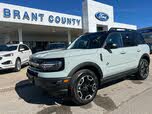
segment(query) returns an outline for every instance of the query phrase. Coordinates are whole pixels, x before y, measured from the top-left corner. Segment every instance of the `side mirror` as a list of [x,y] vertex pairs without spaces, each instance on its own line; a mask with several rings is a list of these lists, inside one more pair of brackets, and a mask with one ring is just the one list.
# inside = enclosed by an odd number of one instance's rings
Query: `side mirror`
[[22,48],[18,51],[23,52],[24,50],[24,48]]
[[111,43],[106,43],[108,44],[104,47],[107,49],[114,49],[118,48],[117,44]]

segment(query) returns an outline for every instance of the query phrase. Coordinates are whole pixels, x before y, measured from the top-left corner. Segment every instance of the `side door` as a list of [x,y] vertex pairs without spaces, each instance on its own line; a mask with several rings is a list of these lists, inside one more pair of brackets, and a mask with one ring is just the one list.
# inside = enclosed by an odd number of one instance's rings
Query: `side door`
[[124,58],[125,54],[123,50],[123,46],[122,37],[120,33],[118,32],[112,32],[114,33],[110,33],[107,38],[104,48],[102,51],[103,58],[106,68],[106,73],[104,75],[106,76],[104,77],[116,74],[124,71]]
[[120,33],[122,34],[124,47],[123,50],[126,54],[125,55],[127,56],[124,56],[124,60],[126,67],[125,66],[126,70],[130,70],[136,68],[137,66],[139,54],[141,50],[140,50],[136,41],[137,35],[136,37],[135,32],[122,32],[124,33]]
[[24,63],[28,62],[29,58],[29,48],[25,45],[21,44],[19,47],[20,56],[22,63]]

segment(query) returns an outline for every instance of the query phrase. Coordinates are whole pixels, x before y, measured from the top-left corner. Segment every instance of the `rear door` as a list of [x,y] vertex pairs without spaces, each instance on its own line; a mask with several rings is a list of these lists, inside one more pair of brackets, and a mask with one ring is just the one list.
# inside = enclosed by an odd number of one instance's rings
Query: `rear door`
[[[144,38],[143,37],[140,33],[136,32],[134,34],[135,37],[135,41],[138,47],[137,48],[137,53],[138,55],[137,60],[139,61],[141,57],[146,51],[144,51],[148,48],[147,47],[145,44]],[[150,53],[150,49],[149,47],[149,51]]]
[[141,51],[138,46],[137,41],[136,43],[136,39],[137,35],[136,37],[135,32],[131,31],[132,32],[123,32],[121,33],[122,35],[124,47],[123,48],[124,53],[125,51],[124,61],[126,66],[125,67],[126,70],[130,70],[133,69],[137,67],[137,63],[140,51]]
[[31,53],[29,48],[25,45],[21,44],[19,47],[20,56],[22,63],[25,63],[29,61],[29,59],[30,53]]

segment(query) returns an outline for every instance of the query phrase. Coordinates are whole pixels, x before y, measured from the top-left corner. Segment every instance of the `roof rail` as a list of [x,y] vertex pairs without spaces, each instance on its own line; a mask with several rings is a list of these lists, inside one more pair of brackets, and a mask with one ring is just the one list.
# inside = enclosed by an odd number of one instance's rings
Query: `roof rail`
[[132,31],[136,31],[132,29],[122,28],[110,28],[109,32],[110,31],[128,31],[126,32]]

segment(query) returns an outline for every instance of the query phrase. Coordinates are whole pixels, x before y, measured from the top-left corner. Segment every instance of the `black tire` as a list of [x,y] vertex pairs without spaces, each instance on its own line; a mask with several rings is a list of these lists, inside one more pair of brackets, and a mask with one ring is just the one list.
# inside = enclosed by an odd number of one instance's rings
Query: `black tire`
[[82,69],[84,70],[81,70],[75,73],[71,81],[70,90],[69,89],[71,97],[71,98],[73,102],[77,105],[84,105],[90,103],[95,97],[97,93],[98,89],[98,80],[95,74],[95,73],[90,70],[86,69]]
[[15,70],[15,72],[19,72],[21,69],[21,63],[20,59],[16,59],[15,66],[14,72]]
[[136,78],[139,80],[143,80],[147,79],[147,78],[149,75],[149,62],[145,59],[141,59],[139,63],[138,70],[138,72],[136,74]]

